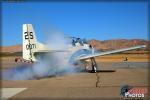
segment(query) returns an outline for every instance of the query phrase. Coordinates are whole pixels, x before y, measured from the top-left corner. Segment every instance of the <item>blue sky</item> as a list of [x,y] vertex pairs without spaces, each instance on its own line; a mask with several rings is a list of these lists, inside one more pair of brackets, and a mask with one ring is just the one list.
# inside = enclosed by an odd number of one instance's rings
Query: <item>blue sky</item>
[[113,39],[148,39],[148,3],[146,2],[24,2],[20,3],[2,3],[2,44],[0,45],[11,45],[22,44],[22,24],[26,23],[30,23],[33,24],[38,40],[42,42],[45,40],[45,34],[46,34],[53,28],[54,28],[70,36],[81,37],[81,38],[92,39],[104,40]]

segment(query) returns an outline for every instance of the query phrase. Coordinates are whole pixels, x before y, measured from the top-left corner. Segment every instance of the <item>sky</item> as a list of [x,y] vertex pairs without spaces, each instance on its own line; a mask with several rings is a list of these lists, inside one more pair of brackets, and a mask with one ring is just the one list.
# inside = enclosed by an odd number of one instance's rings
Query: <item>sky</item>
[[1,13],[2,21],[2,29],[1,34],[2,38],[1,45],[4,46],[8,46],[13,45],[22,44],[22,24],[29,23],[33,25],[38,41],[43,42],[45,41],[45,34],[49,34],[49,31],[53,30],[57,30],[68,36],[78,37],[88,39],[86,40],[95,39],[99,40],[118,39],[144,39],[148,40],[148,3],[146,2],[31,2],[11,3],[13,2],[8,3],[4,2],[6,3],[2,3],[2,9]]

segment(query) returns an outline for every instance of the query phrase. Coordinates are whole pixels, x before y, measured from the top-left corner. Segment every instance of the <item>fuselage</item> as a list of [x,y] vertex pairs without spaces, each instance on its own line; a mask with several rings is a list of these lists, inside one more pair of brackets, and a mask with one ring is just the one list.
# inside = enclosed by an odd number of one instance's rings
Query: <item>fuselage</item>
[[[40,53],[34,57],[36,61],[42,60],[43,59],[47,59],[51,56],[56,54],[60,54],[59,55],[64,57],[64,59],[68,60],[69,63],[76,63],[78,62],[74,59],[77,57],[82,56],[87,54],[91,54],[92,50],[92,48],[89,44],[85,43],[82,42],[82,41],[78,41],[75,43],[68,44],[64,51],[60,51],[59,53],[59,50],[56,50],[56,52],[50,52]],[[49,51],[53,51],[53,49],[49,49]],[[38,52],[37,50],[36,52]]]

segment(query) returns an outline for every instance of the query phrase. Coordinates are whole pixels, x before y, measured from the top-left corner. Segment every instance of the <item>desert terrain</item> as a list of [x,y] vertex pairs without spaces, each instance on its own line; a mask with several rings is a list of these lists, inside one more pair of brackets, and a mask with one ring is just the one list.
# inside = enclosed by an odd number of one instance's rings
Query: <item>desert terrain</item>
[[[97,73],[81,72],[75,73],[58,76],[42,78],[37,80],[12,80],[14,81],[8,80],[0,80],[1,84],[1,88],[3,92],[2,93],[3,98],[7,98],[16,100],[17,99],[40,99],[38,98],[45,99],[97,99],[123,99],[124,97],[120,95],[121,87],[121,86],[125,85],[129,85],[138,88],[148,88],[149,86],[148,82],[149,74],[149,63],[146,55],[145,55],[139,59],[137,55],[133,55],[127,56],[129,59],[129,62],[123,62],[124,58],[120,55],[111,55],[113,56],[108,55],[110,56],[98,57],[96,59],[99,68],[101,71],[96,74]],[[1,57],[1,70],[8,69],[23,63],[18,63],[14,62],[15,57],[11,56],[12,57]],[[136,68],[125,68],[128,66],[140,66]],[[113,69],[112,66],[118,66],[119,68]],[[19,92],[15,91],[19,91],[19,89],[24,89]],[[145,99],[148,98],[146,94]],[[10,93],[15,93],[11,95]],[[137,58],[138,59],[133,59],[133,58]],[[126,67],[124,68],[120,68],[121,67]],[[107,70],[111,70],[112,71],[107,71]],[[130,59],[131,56],[132,59]]]
[[[149,63],[150,65],[149,56],[149,52],[148,50],[146,51],[133,51],[116,54],[108,55],[99,57],[95,57],[98,65],[98,69],[99,71],[97,73],[83,72],[72,73],[68,74],[42,78],[38,79],[30,80],[0,80],[1,86],[1,99],[19,100],[22,99],[52,99],[50,100],[59,99],[65,99],[63,100],[70,99],[91,99],[91,100],[95,99],[99,100],[99,99],[103,100],[104,99],[129,99],[120,95],[121,88],[123,85],[127,85],[132,86],[136,88],[144,88],[149,89],[149,70],[150,72]],[[16,57],[20,57],[22,56],[20,55],[15,56],[15,55],[12,50],[16,50],[17,52],[21,51],[21,46],[18,50],[17,48],[19,47],[15,46],[16,47],[15,49],[11,49],[11,53],[7,55],[8,54],[3,52],[3,55],[0,56],[1,61],[1,71],[23,64],[21,62],[17,62],[17,63],[14,61]],[[148,92],[142,100],[143,99],[147,99],[148,100]],[[5,49],[4,51],[10,52],[9,49]],[[128,59],[127,61],[124,59]]]

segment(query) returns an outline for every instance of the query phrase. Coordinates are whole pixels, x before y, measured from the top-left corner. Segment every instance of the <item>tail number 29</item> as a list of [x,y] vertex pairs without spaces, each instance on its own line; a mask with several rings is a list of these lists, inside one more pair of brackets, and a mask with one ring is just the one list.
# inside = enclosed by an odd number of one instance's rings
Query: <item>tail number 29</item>
[[25,36],[25,39],[33,39],[33,32],[24,32]]

